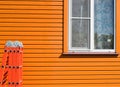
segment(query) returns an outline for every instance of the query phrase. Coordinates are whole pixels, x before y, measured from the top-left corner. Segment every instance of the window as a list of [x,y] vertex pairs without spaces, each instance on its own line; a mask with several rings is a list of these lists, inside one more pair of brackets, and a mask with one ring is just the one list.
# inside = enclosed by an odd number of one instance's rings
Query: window
[[69,22],[68,33],[69,31],[68,38],[69,39],[68,42],[69,43],[68,46],[69,52],[82,52],[80,51],[87,52],[114,52],[115,50],[115,0],[69,0]]

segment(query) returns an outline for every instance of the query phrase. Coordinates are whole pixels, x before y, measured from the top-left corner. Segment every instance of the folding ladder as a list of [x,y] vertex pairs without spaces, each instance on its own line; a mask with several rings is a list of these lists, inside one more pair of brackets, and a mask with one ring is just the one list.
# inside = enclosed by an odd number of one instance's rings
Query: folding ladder
[[21,42],[17,41],[14,42],[8,41],[5,46],[4,48],[4,52],[2,60],[2,65],[0,69],[0,87],[22,87],[22,66],[23,50],[23,46]]

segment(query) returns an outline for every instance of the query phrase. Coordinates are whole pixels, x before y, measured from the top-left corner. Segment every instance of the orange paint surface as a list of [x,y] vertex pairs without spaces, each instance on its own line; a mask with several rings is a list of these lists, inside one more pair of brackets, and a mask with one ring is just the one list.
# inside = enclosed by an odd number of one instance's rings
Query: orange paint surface
[[[120,87],[120,55],[116,57],[96,56],[89,56],[85,57],[81,56],[66,56],[62,55],[63,52],[67,52],[68,50],[67,40],[68,36],[68,1],[66,0],[16,0],[18,1],[12,0],[3,0],[1,1],[0,2],[0,58],[2,58],[3,51],[5,42],[8,40],[18,40],[22,41],[24,45],[23,66],[23,87]],[[119,36],[120,38],[120,24],[119,26],[120,20],[120,16],[119,18],[120,13],[119,8],[120,10],[120,0],[116,0],[116,52],[119,54],[120,52],[120,41]]]

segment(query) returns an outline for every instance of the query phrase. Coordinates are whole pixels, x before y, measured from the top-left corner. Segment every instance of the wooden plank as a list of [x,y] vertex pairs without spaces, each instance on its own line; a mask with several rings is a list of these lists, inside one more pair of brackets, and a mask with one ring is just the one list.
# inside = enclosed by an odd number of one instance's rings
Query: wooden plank
[[17,13],[22,14],[26,13],[29,14],[27,13],[32,14],[55,14],[53,15],[58,14],[63,14],[62,10],[58,11],[60,10],[0,10],[0,13],[5,13],[3,14],[9,13],[7,14],[11,14],[15,13],[13,14]]
[[55,23],[57,24],[51,23],[0,23],[0,26],[3,27],[20,27],[18,26],[27,27],[62,27],[63,24],[61,23]]
[[61,36],[62,34],[62,32],[28,32],[30,31],[26,32],[14,32],[8,31],[10,32],[0,32],[1,37],[2,36],[7,36],[8,35],[15,36],[13,35],[18,36],[20,35],[25,36],[33,36],[31,35],[35,36],[39,36],[42,35],[47,36],[47,35],[51,36],[49,35],[53,36],[56,35]]
[[[36,41],[32,41],[30,40],[28,41],[20,41],[25,45],[62,45],[62,41],[38,41],[40,40]],[[5,45],[6,41],[7,40],[1,40],[0,43],[1,41],[1,45]],[[2,48],[0,51],[1,52],[2,52]]]
[[[24,49],[24,54],[29,54],[27,53],[32,54],[43,54],[41,53],[45,54],[48,53],[49,55],[49,53],[53,54],[58,53],[62,53],[62,49],[41,49],[43,50],[39,49],[31,49],[33,50],[29,49]],[[0,50],[0,52],[2,55],[4,51],[2,50]],[[48,46],[48,48],[49,48],[49,47]],[[1,62],[1,61],[0,60],[0,62]]]
[[52,1],[54,2],[51,2],[47,1],[49,2],[43,1],[35,2],[23,1],[0,1],[0,4],[4,4],[2,5],[6,4],[10,5],[12,4],[19,5],[19,4],[26,5],[63,5],[63,3],[61,2],[56,2]]
[[[30,70],[35,71],[33,70],[38,71],[79,71],[88,70],[86,71],[91,70],[95,70],[93,71],[102,70],[100,71],[105,70],[110,70],[114,71],[115,70],[119,70],[120,67],[114,67],[110,66],[112,67],[23,67],[23,70]],[[56,54],[52,55],[54,54],[48,56],[57,56],[57,54],[55,55]],[[42,56],[44,55],[42,54],[40,55]],[[41,54],[37,54],[39,55]],[[31,56],[32,56],[32,55],[31,54]]]
[[[61,55],[57,58],[58,57],[50,57],[52,56],[45,58],[47,57],[35,56],[29,57],[31,56],[27,57],[24,56],[24,62],[33,62],[37,63],[35,62],[44,63],[42,62],[47,63],[49,62],[54,63],[83,63],[81,62],[87,63],[91,63],[89,62],[93,63],[97,62],[96,63],[102,62],[105,63],[112,62],[110,63],[114,62],[115,63],[120,62],[119,57],[117,60],[113,58],[112,57],[110,61],[110,59],[106,58],[105,58],[100,59],[100,58],[97,59],[93,58],[89,58],[89,60],[83,60],[80,58],[73,58],[75,59],[68,58],[64,58],[60,57]],[[2,54],[1,53],[0,60],[2,58]],[[106,60],[107,61],[103,61],[104,59]],[[106,59],[108,59],[109,60],[107,60]],[[30,50],[30,49],[29,48],[29,50]],[[50,50],[50,49],[49,48],[49,50]],[[61,49],[60,48],[60,50],[61,50]],[[96,56],[96,58],[97,58],[97,57]],[[91,60],[90,61],[90,59],[91,59]]]
[[0,36],[0,40],[21,40],[19,41],[24,40],[34,40],[32,41],[36,40],[40,40],[38,41],[42,40],[42,41],[46,40],[50,40],[54,41],[52,40],[56,41],[54,40],[61,41],[62,39],[62,37],[60,36]]
[[120,79],[120,75],[112,75],[114,76],[110,75],[93,75],[89,76],[91,75],[87,76],[88,75],[84,76],[86,75],[82,76],[83,75],[79,76],[80,75],[76,76],[54,76],[50,75],[52,76],[23,76],[23,80],[113,80],[111,79],[115,80]]
[[[24,61],[27,62],[67,62],[65,63],[69,62],[68,63],[72,62],[73,64],[73,62],[76,63],[87,62],[91,62],[95,63],[96,61],[96,63],[101,62],[105,63],[108,62],[120,62],[120,59],[118,58],[114,59],[116,58],[104,58],[106,57],[102,58],[96,58],[98,57],[94,58],[90,57],[92,58],[83,58],[81,57],[77,58],[79,57],[75,58],[64,58],[60,56],[63,54],[61,54],[57,57],[52,57],[48,55],[50,54],[46,54],[49,56],[32,56],[30,57],[28,53],[27,56],[24,56]],[[0,58],[2,58],[3,53],[2,55],[1,53]]]
[[[111,58],[111,60],[105,60],[105,58],[101,59],[102,58],[98,58],[97,61],[95,58],[95,60],[92,58],[91,58],[88,60],[80,60],[80,58],[75,58],[71,60],[71,58],[66,58],[68,59],[64,58],[63,58],[59,56],[59,58],[55,57],[50,57],[52,56],[46,57],[48,58],[38,56],[36,57],[32,56],[34,57],[25,57],[24,55],[24,62],[29,62],[42,63],[51,63],[49,62],[54,63],[83,63],[81,62],[87,63],[91,63],[89,62],[93,63],[97,62],[96,63],[102,62],[103,63],[110,63],[108,62],[113,63],[111,62],[115,63],[119,63],[120,61],[120,60],[114,60],[114,58]],[[2,54],[1,53],[0,60],[2,58]],[[31,50],[33,49],[29,49],[27,50]],[[52,49],[48,49],[46,50],[50,50]],[[55,50],[59,50],[58,49],[55,49]],[[60,50],[61,50],[63,49],[59,49]],[[24,50],[26,50],[25,48]],[[34,50],[36,50],[35,48]],[[46,55],[48,55],[47,53]],[[91,60],[90,61],[90,59],[91,59]]]
[[116,7],[116,51],[120,53],[120,47],[119,43],[120,45],[120,40],[119,35],[120,37],[119,31],[120,33],[119,27],[120,29],[119,21],[120,23],[120,16],[119,18],[120,13],[119,8],[120,10],[120,4],[119,6],[120,2],[119,0],[117,0]]
[[120,87],[120,84],[57,84],[59,85],[55,84],[53,85],[47,84],[49,85],[23,85],[23,87]]
[[[114,63],[119,62],[120,62],[120,59],[118,58],[114,59],[116,58],[110,58],[110,59],[103,57],[105,58],[96,58],[98,57],[94,58],[81,58],[83,57],[77,58],[61,58],[63,57],[56,58],[58,57],[54,58],[49,57],[51,58],[38,57],[40,56],[36,57],[33,57],[25,58],[25,61],[34,62],[63,62],[68,63],[66,62],[70,63],[74,63],[72,62],[77,63],[85,62],[89,63],[90,62],[94,63],[97,62],[95,63],[101,62],[105,63],[110,62],[116,62]],[[61,53],[61,55],[62,55],[62,54]]]
[[[24,45],[24,49],[29,49],[27,48],[32,49],[48,49],[46,48],[51,49],[56,49],[54,48],[62,49],[62,45]],[[0,45],[0,48],[3,49],[4,49],[4,45]]]
[[89,76],[87,77],[92,76],[96,76],[97,78],[97,75],[107,75],[105,76],[109,75],[113,76],[113,77],[117,75],[120,75],[120,70],[116,71],[112,70],[114,71],[107,71],[109,70],[103,71],[96,71],[98,70],[94,71],[53,71],[55,72],[51,71],[32,71],[31,73],[29,69],[29,71],[25,71],[24,69],[23,75],[26,76]]
[[62,10],[64,8],[61,6],[25,6],[11,5],[7,6],[9,5],[2,5],[1,4],[0,9],[16,9],[20,10],[24,9],[22,10],[27,9],[29,10],[30,8],[31,10],[36,9],[34,10],[39,9],[45,9],[54,10],[59,9],[57,10]]
[[[62,0],[16,0],[19,1],[26,1],[33,2],[44,1],[48,1],[51,2],[49,1],[53,2],[53,1],[57,2],[64,1]],[[17,1],[15,0],[0,0],[3,1]]]
[[33,27],[35,28],[31,27],[32,28],[22,27],[23,28],[19,27],[0,27],[1,30],[0,31],[3,32],[10,32],[8,31],[15,32],[46,32],[44,31],[49,32],[53,32],[51,31],[57,32],[58,30],[58,32],[62,31],[62,28],[51,28],[47,27],[49,28],[46,28],[42,27],[44,28],[38,27]]
[[[106,62],[119,62],[120,61],[119,58],[118,59],[112,58],[111,59],[108,59],[108,58],[102,58],[102,59],[101,58],[95,59],[95,58],[89,58],[89,60],[86,60],[85,59],[83,60],[83,58],[62,58],[62,57],[58,58],[56,57],[56,58],[47,58],[47,59],[44,59],[44,57],[42,58],[41,57],[38,57],[36,58],[34,57],[34,58],[30,57],[27,60],[37,62],[36,60],[38,60],[39,62],[48,62],[48,61],[54,61],[54,62],[69,62],[70,63],[70,62],[81,63],[81,62],[93,62],[94,64],[96,62],[98,63],[98,62],[103,62],[104,63],[104,62],[106,63]],[[97,58],[97,57],[96,57]],[[40,58],[41,58],[41,59]],[[40,60],[39,59],[40,59]],[[104,61],[105,60],[105,61]]]
[[55,84],[119,84],[120,82],[120,80],[113,80],[109,79],[111,80],[36,80],[32,81],[30,80],[26,80],[22,83],[25,84],[42,84],[40,85],[45,84],[52,84],[50,85]]
[[64,37],[63,42],[64,46],[63,44],[63,49],[64,53],[67,52],[68,52],[68,46],[69,48],[68,44],[65,43],[69,43],[68,39],[69,33],[68,35],[69,31],[68,30],[69,26],[68,28],[69,24],[69,18],[68,17],[69,13],[68,8],[69,10],[68,6],[69,8],[69,1],[68,0],[64,0],[64,4],[65,4],[63,8],[64,8],[64,20],[63,18],[64,22],[64,30],[63,34],[64,32],[63,37]]
[[[63,58],[62,59],[59,55],[59,58],[55,57],[50,57],[52,56],[45,58],[47,57],[35,56],[29,57],[31,56],[27,57],[24,56],[24,62],[28,62],[26,63],[30,62],[29,63],[35,62],[33,63],[83,63],[81,62],[88,63],[89,65],[90,62],[94,64],[96,62],[97,63],[101,62],[102,63],[109,63],[107,62],[113,63],[111,62],[119,64],[118,63],[120,62],[119,58],[118,60],[114,60],[114,57],[113,60],[103,61],[103,59],[99,60],[95,60],[94,58],[90,58],[91,60],[90,61],[88,60],[84,61],[86,60],[82,61],[84,60],[81,61],[79,58],[72,60],[74,61],[70,60],[70,57],[69,59]],[[2,58],[2,54],[1,53],[0,60]],[[59,49],[54,49],[57,50]],[[48,52],[47,54],[49,54]],[[25,50],[26,50],[26,49],[25,48]],[[43,50],[44,50],[44,49],[43,48]],[[49,48],[49,50],[50,50],[50,49]],[[60,48],[60,50],[61,50],[61,49]],[[78,59],[80,60],[77,60]]]
[[[50,57],[54,58],[55,56],[55,58],[60,56],[62,54],[25,54],[24,53],[23,58],[25,57],[39,57],[50,58]],[[4,54],[0,54],[0,57],[4,56],[2,55]],[[33,59],[34,59],[35,58],[33,58]]]
[[4,19],[6,18],[2,19],[0,17],[0,22],[3,23],[12,23],[10,22],[15,23],[15,22],[20,23],[45,23],[43,22],[48,23],[59,23],[57,22],[62,23],[64,21],[61,19],[36,19],[32,18],[26,19],[19,18],[21,19],[15,18],[17,19],[9,18]]
[[[85,63],[87,62],[83,63],[82,62],[78,63],[73,63],[75,62],[71,63],[67,62],[69,63],[64,62],[66,63],[62,62],[64,63],[60,62],[56,63],[51,61],[52,62],[44,63],[45,62],[38,63],[34,62],[24,63],[24,66],[28,66],[31,67],[32,66],[39,67],[43,66],[42,67],[46,66],[44,67],[105,67],[103,66],[108,67],[112,67],[110,66],[116,67],[120,67],[120,63],[118,62],[110,63],[112,62],[108,62],[104,63],[106,62],[102,63],[104,62],[97,63],[89,62]],[[54,50],[53,51],[55,54]],[[49,50],[48,52],[50,53]],[[32,52],[31,51],[31,53],[32,53]]]
[[62,20],[63,16],[61,15],[38,15],[24,14],[0,14],[0,17],[1,19],[6,18],[6,19],[9,18],[15,19],[20,18],[18,19],[23,18],[21,19],[25,18],[23,19],[30,19],[28,18],[32,19],[30,18],[37,19],[45,19],[43,18],[48,19],[46,18],[50,19],[50,18],[54,19],[55,18],[60,19],[61,18]]

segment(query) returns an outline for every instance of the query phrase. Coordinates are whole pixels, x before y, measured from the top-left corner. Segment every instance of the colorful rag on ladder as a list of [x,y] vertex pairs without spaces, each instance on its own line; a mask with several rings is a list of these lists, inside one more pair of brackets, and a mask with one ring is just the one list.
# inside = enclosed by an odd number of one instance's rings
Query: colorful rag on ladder
[[23,50],[23,45],[22,43],[18,41],[12,42],[13,41],[8,41],[5,45],[4,52],[2,60],[2,64],[0,70],[0,87],[7,87],[5,86],[10,87],[22,87],[22,66]]

